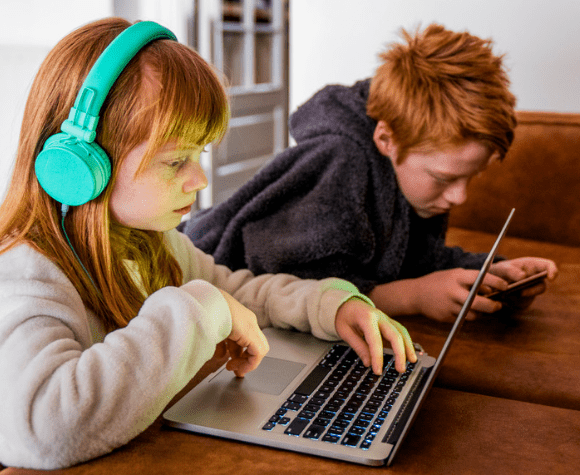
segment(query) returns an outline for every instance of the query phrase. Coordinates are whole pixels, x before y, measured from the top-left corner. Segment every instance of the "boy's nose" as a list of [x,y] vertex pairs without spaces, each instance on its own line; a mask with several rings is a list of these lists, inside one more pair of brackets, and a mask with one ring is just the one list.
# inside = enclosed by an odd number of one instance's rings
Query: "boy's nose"
[[445,192],[444,196],[448,203],[454,206],[457,206],[465,202],[467,198],[467,183],[462,182],[458,182],[449,187]]

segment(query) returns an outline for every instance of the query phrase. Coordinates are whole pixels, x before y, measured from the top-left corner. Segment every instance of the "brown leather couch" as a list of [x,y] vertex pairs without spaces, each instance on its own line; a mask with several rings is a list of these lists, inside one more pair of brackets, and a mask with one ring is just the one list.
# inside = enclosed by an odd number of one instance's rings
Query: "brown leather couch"
[[[580,115],[530,112],[519,112],[515,141],[503,163],[493,166],[470,184],[468,201],[452,213],[447,243],[472,251],[488,252],[512,206],[517,212],[498,252],[506,257],[539,256],[554,259],[559,266],[560,274],[528,309],[481,316],[477,321],[465,323],[447,358],[436,383],[389,473],[398,474],[514,474],[575,473],[580,465]],[[149,473],[279,473],[343,473],[351,475],[370,473],[369,468],[164,429],[158,422],[126,446],[105,457],[56,473],[62,474]],[[421,317],[402,319],[413,336],[432,356],[439,353],[450,327]],[[9,468],[2,475],[32,475],[44,472]]]
[[[548,283],[548,291],[536,299],[530,308],[523,312],[503,311],[498,315],[484,317],[463,327],[463,342],[454,354],[462,357],[449,362],[438,384],[463,390],[535,403],[580,410],[580,296],[578,285],[580,281],[580,115],[530,112],[519,112],[514,142],[503,163],[495,164],[470,183],[468,201],[452,213],[448,243],[473,251],[487,251],[512,207],[517,209],[499,253],[507,257],[536,256],[554,259],[560,268],[560,276],[552,283]],[[542,310],[551,310],[544,316]]]
[[[559,275],[527,310],[519,311],[506,309],[494,315],[486,315],[473,322],[466,322],[456,343],[452,348],[436,383],[436,387],[491,397],[499,407],[507,407],[515,401],[526,402],[517,406],[528,413],[522,426],[522,442],[531,437],[538,441],[545,440],[547,463],[554,473],[572,473],[575,469],[568,464],[574,459],[580,467],[580,424],[569,425],[563,420],[577,420],[580,413],[580,114],[541,113],[520,111],[513,145],[503,162],[495,164],[471,182],[466,203],[452,212],[447,242],[475,252],[488,252],[512,207],[517,209],[507,234],[498,252],[508,258],[534,256],[550,258],[559,265]],[[404,320],[414,339],[422,344],[429,353],[437,354],[450,327],[419,317]],[[552,423],[560,417],[560,425],[547,427],[540,416],[548,406],[559,410],[550,416]],[[505,426],[501,424],[491,438],[500,438]],[[562,441],[557,442],[550,438],[555,432],[561,432]],[[502,416],[503,424],[511,422],[509,413]],[[527,457],[523,448],[519,456],[521,463]],[[514,423],[522,423],[522,419],[514,415]]]

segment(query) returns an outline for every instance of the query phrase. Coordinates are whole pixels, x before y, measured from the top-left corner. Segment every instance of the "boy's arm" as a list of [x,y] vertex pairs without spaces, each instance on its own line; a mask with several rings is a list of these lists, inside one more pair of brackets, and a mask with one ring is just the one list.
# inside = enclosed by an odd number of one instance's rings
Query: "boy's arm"
[[[375,251],[375,236],[366,208],[368,181],[368,171],[366,159],[358,146],[351,140],[338,136],[328,136],[323,139],[314,139],[300,145],[299,150],[294,150],[295,162],[293,167],[267,189],[267,193],[270,197],[267,209],[259,210],[250,218],[239,224],[240,249],[244,254],[246,267],[256,274],[269,273],[287,273],[301,277],[318,279],[334,276],[349,280],[360,288],[369,287],[368,280],[360,277],[366,273],[361,268],[373,259]],[[221,262],[219,256],[215,255],[217,262]],[[255,197],[263,200],[263,195]]]

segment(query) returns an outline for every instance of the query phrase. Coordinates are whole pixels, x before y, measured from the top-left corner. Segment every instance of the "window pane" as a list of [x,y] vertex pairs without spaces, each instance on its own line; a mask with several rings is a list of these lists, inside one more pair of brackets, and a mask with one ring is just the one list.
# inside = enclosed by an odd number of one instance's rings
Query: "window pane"
[[255,56],[255,73],[256,83],[268,83],[272,82],[272,47],[273,43],[272,38],[272,34],[266,33],[256,33]]
[[224,62],[223,67],[223,72],[229,80],[229,86],[238,86],[243,84],[243,61],[244,55],[243,46],[244,48],[243,34],[235,32],[224,32],[224,39],[223,58]]

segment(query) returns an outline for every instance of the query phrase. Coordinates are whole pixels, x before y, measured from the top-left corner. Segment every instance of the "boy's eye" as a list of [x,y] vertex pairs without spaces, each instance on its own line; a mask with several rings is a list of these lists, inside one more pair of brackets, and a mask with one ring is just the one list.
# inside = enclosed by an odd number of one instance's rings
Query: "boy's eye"
[[438,183],[443,184],[449,184],[456,180],[452,177],[445,177],[433,175],[433,177]]

